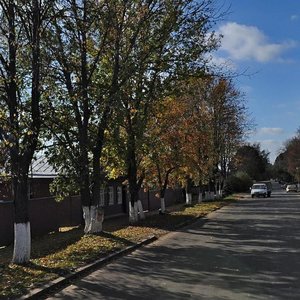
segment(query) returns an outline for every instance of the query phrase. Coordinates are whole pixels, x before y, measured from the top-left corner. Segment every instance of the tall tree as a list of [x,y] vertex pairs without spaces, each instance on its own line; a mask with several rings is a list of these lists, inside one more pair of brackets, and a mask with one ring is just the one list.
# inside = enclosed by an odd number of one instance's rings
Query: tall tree
[[267,167],[269,163],[269,153],[261,149],[259,144],[245,144],[238,148],[238,149],[232,162],[233,163],[231,169],[234,171],[239,171],[247,173],[253,180],[262,180],[266,179],[266,173]]
[[[184,159],[182,164],[184,167],[182,176],[187,179],[187,183],[193,181],[201,186],[209,183],[210,180],[222,182],[222,178],[225,178],[228,167],[228,162],[233,156],[237,147],[241,141],[247,127],[246,110],[243,104],[243,99],[238,91],[234,87],[232,82],[228,79],[211,76],[207,74],[201,78],[193,78],[183,81],[180,95],[177,101],[185,105],[180,116],[176,120],[179,124],[178,132],[182,132],[178,136],[183,140],[181,152]],[[191,202],[191,195],[187,195],[188,202]]]
[[164,99],[156,104],[153,110],[144,136],[146,137],[145,146],[147,149],[146,154],[142,162],[142,167],[145,171],[145,185],[147,188],[158,189],[161,203],[161,213],[165,213],[165,193],[167,188],[178,184],[177,178],[174,175],[181,166],[182,162],[182,158],[180,132],[180,128],[181,124],[180,119],[182,115],[184,104],[173,97],[168,97]]
[[56,182],[64,183],[57,188],[64,190],[67,182],[72,188],[77,186],[80,193],[85,223],[85,233],[91,233],[102,231],[103,212],[99,206],[101,178],[100,173],[100,159],[102,148],[104,131],[107,123],[114,95],[118,85],[119,59],[118,48],[115,52],[107,47],[114,47],[116,40],[115,36],[119,34],[110,24],[110,17],[115,17],[108,1],[96,1],[80,0],[76,1],[66,0],[60,0],[54,10],[59,12],[51,23],[51,27],[47,33],[49,44],[49,55],[51,62],[52,86],[58,85],[49,96],[46,108],[51,117],[45,125],[50,133],[53,144],[48,149],[48,155],[50,160],[59,171],[60,175]]
[[292,177],[299,182],[300,180],[300,129],[298,129],[295,136],[285,142],[285,148],[283,152],[276,158],[274,165],[277,170],[277,171],[282,178],[283,176],[283,180],[287,181],[291,181]]
[[[176,82],[191,74],[203,74],[206,64],[206,54],[216,48],[219,41],[210,29],[215,20],[212,1],[179,1],[171,0],[169,1],[127,1],[128,8],[131,12],[130,16],[145,19],[142,25],[129,60],[131,66],[138,66],[126,84],[120,90],[120,96],[121,104],[116,112],[116,118],[119,122],[118,126],[122,127],[123,141],[118,137],[119,148],[126,152],[125,164],[127,177],[129,182],[131,221],[135,222],[142,213],[142,209],[138,204],[138,194],[145,175],[143,170],[139,170],[143,158],[139,155],[143,153],[143,141],[153,103],[161,99],[176,86]],[[131,24],[136,27],[137,20]]]
[[31,248],[30,225],[28,210],[28,173],[32,158],[37,147],[41,123],[40,103],[42,88],[41,78],[44,73],[42,55],[42,35],[49,17],[49,9],[54,1],[22,1],[0,0],[0,16],[1,20],[0,31],[2,42],[0,48],[0,75],[1,103],[3,112],[1,116],[1,138],[9,149],[10,174],[12,179],[12,184],[15,213],[14,229],[15,233],[13,263],[24,263],[29,261]]
[[231,79],[225,78],[219,78],[210,78],[208,82],[210,94],[208,103],[212,117],[211,121],[212,137],[214,153],[214,166],[211,173],[213,181],[219,185],[219,190],[221,190],[225,179],[227,177],[229,165],[234,156],[237,149],[241,144],[245,135],[252,126],[247,114],[247,110],[244,104],[242,95],[234,85]]

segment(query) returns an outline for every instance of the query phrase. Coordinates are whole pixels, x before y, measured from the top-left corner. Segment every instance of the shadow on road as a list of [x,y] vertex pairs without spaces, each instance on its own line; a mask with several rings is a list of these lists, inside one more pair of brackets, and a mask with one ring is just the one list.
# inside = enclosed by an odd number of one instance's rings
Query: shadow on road
[[115,264],[108,265],[106,271],[95,274],[83,280],[80,289],[75,287],[70,295],[65,295],[63,299],[81,299],[87,292],[99,299],[189,299],[223,300],[230,299],[300,299],[300,198],[298,194],[293,195],[282,193],[278,193],[270,198],[265,198],[245,200],[216,212],[202,227],[197,223],[183,230],[177,234],[172,234],[163,241],[159,241],[156,246],[147,247],[121,260]]

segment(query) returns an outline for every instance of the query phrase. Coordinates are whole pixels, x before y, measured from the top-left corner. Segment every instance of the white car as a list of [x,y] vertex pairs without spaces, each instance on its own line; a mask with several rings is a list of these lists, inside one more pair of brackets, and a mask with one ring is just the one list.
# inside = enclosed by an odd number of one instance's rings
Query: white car
[[295,184],[289,184],[291,185],[287,185],[286,190],[286,192],[297,192],[297,185]]
[[267,197],[268,193],[267,185],[263,183],[259,183],[257,184],[253,184],[251,188],[251,196],[252,198],[257,197],[264,196],[262,197]]

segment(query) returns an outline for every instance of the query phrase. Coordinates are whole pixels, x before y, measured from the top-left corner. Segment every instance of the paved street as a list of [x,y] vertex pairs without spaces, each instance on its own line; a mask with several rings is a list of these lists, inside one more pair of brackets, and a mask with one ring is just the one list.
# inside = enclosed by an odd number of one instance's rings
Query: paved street
[[162,238],[156,242],[116,261],[80,280],[49,299],[204,299],[218,300],[265,299],[300,299],[300,194],[287,194],[283,191],[274,193],[271,198],[246,199],[209,215],[206,221],[201,220],[189,227]]

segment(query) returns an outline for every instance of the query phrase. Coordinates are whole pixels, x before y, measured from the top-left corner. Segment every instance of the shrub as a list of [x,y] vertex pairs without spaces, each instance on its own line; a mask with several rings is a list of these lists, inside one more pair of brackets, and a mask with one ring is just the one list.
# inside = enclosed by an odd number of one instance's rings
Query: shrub
[[250,176],[245,172],[238,172],[235,174],[230,176],[226,179],[224,187],[224,191],[225,195],[231,194],[235,192],[248,192],[252,184],[252,180]]

